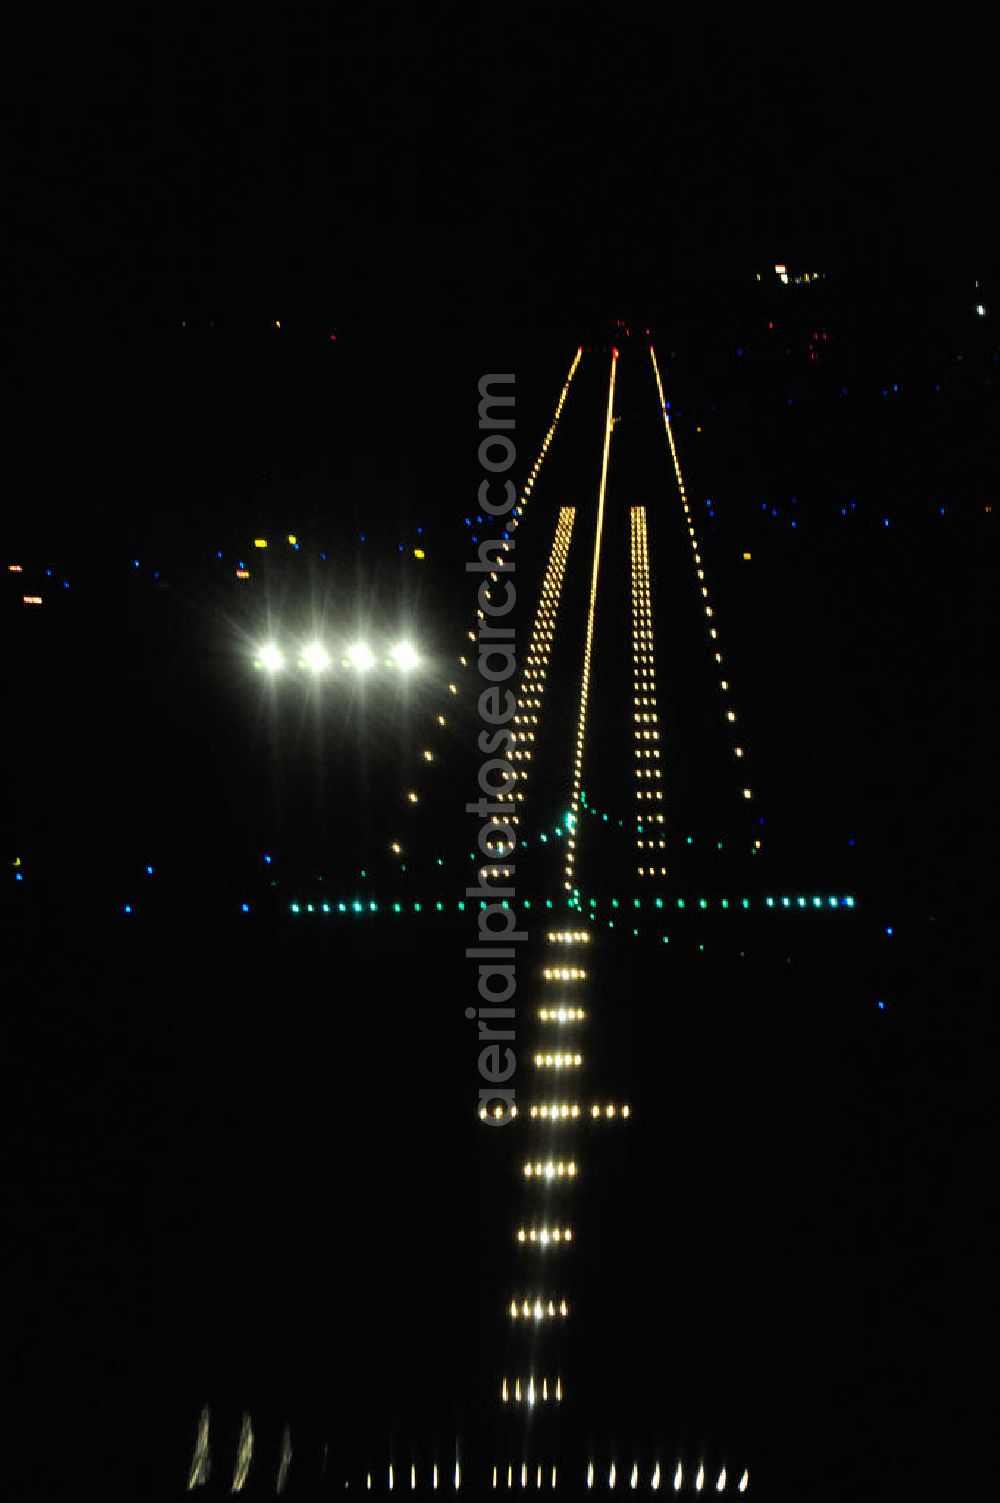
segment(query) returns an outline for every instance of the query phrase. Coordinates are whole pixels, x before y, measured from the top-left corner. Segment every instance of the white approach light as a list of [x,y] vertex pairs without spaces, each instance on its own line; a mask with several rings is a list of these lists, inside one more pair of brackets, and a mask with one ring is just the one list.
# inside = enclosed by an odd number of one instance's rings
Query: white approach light
[[281,668],[284,664],[284,658],[280,650],[274,644],[268,644],[261,649],[259,656],[260,662],[263,667],[273,671]]
[[328,667],[330,663],[330,658],[324,647],[319,643],[311,643],[303,650],[303,663],[312,670],[318,672]]
[[351,645],[348,649],[347,656],[350,664],[359,671],[365,671],[374,664],[374,656],[366,643],[358,642]]
[[396,667],[402,670],[409,670],[415,668],[419,662],[418,654],[409,642],[401,642],[392,649],[391,658]]

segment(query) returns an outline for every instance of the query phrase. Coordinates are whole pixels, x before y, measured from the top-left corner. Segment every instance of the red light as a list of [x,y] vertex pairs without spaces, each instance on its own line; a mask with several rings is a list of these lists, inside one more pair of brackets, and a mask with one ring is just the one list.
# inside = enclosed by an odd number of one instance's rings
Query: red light
[[332,332],[329,335],[329,340],[336,343],[337,338],[337,334]]
[[774,324],[773,325],[773,320],[769,320],[768,326],[769,330],[773,330]]

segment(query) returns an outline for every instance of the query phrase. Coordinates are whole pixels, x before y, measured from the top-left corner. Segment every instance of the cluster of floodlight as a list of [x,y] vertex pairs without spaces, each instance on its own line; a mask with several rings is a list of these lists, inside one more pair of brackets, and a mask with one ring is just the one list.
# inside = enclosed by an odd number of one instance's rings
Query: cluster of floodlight
[[259,648],[254,659],[254,666],[272,672],[278,672],[293,662],[299,667],[318,674],[339,665],[357,672],[365,672],[378,666],[385,666],[404,671],[415,669],[420,664],[420,657],[411,643],[405,641],[394,644],[388,651],[380,653],[363,640],[350,643],[337,660],[321,642],[315,641],[306,645],[290,658],[277,644],[267,643]]

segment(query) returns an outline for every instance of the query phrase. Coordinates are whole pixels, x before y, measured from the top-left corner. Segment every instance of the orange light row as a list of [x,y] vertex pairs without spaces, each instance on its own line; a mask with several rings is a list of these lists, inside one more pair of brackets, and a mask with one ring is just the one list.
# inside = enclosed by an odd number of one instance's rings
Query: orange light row
[[637,872],[640,877],[665,876],[664,854],[666,847],[664,820],[659,718],[657,704],[646,509],[640,506],[630,508],[631,526],[632,619],[633,653],[633,725],[636,790],[636,842],[639,861]]
[[[514,717],[514,777],[522,785],[528,780],[544,694],[550,656],[575,517],[575,508],[563,506],[559,513],[517,696],[517,707]],[[523,786],[514,790],[515,801],[523,804],[526,794]],[[512,816],[513,824],[519,823],[519,814]]]
[[[721,671],[720,688],[725,695],[729,696],[730,686],[725,674],[724,662],[707,585],[700,547],[681,469],[675,440],[666,404],[663,387],[654,347],[650,345],[650,354],[668,441],[688,532],[698,585],[708,626],[708,634],[715,664]],[[727,727],[737,724],[736,712],[728,698],[723,710]],[[731,748],[736,759],[741,761],[745,755],[744,747],[734,740]],[[749,786],[741,785],[741,795],[744,800],[751,801],[754,793]],[[753,843],[756,850],[760,849],[761,841],[756,837]]]

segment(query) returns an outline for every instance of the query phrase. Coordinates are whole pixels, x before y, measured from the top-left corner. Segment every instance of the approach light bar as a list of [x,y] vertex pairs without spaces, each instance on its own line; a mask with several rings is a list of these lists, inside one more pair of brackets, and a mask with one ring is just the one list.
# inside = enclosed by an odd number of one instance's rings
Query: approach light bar
[[[387,648],[379,648],[364,641],[355,641],[345,647],[339,661],[342,666],[360,673],[382,664],[403,672],[410,672],[420,666],[421,658],[414,646],[408,641],[399,641]],[[292,659],[300,667],[318,674],[333,667],[338,658],[331,648],[318,641],[312,641],[293,654]],[[259,647],[253,660],[255,667],[275,672],[286,666],[287,656],[276,643],[271,642]]]

